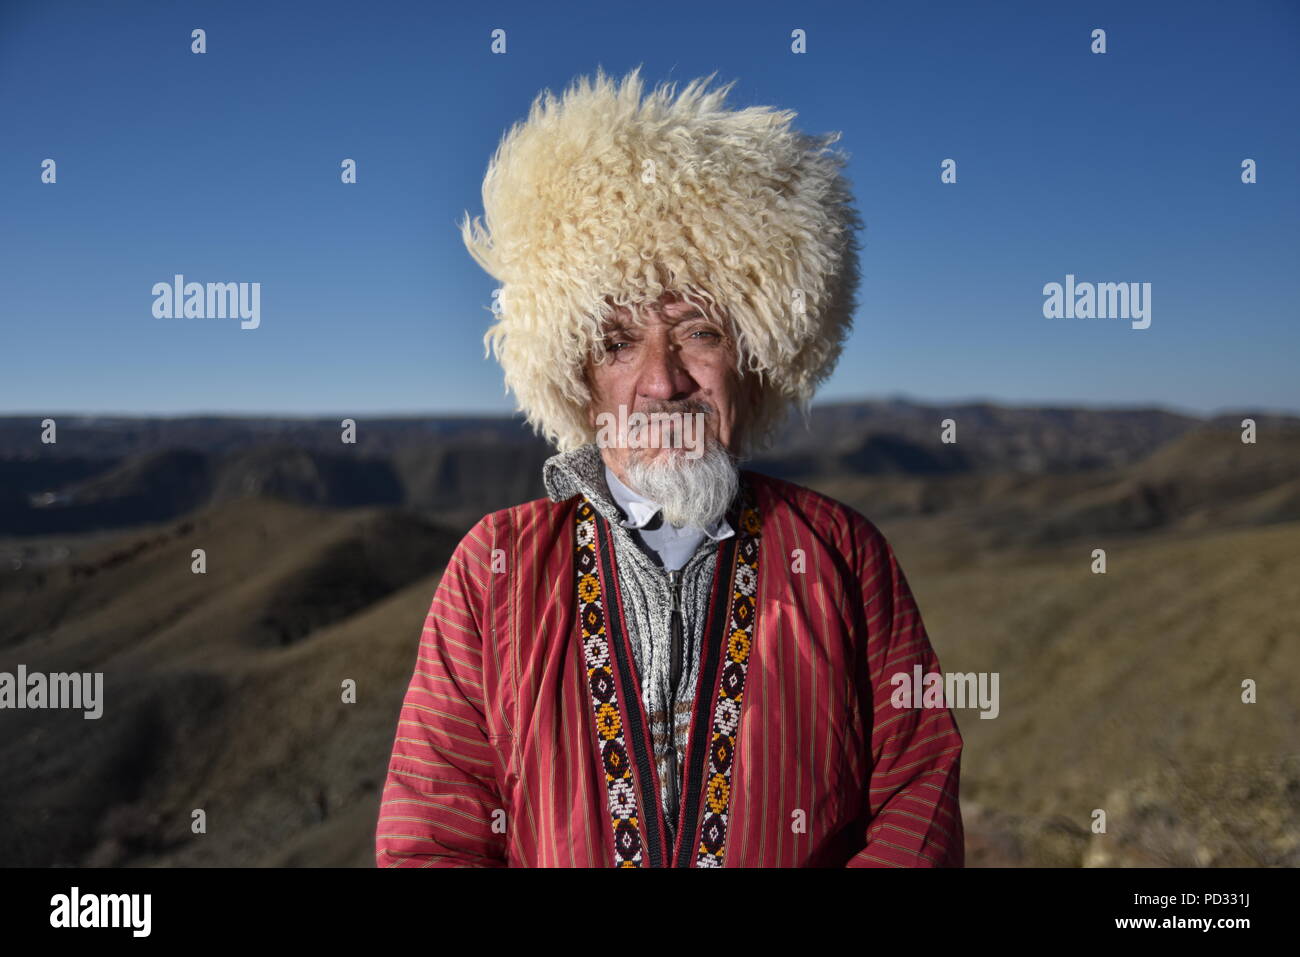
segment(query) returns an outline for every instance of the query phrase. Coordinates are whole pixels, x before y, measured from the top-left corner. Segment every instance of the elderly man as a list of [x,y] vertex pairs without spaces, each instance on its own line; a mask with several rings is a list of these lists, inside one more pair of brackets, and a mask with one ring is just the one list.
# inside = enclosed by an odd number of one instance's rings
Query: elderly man
[[830,136],[817,140],[790,130],[791,112],[723,109],[728,87],[705,93],[708,78],[693,82],[674,100],[668,86],[643,99],[636,69],[619,85],[600,73],[571,87],[560,102],[547,93],[505,137],[483,181],[486,224],[463,222],[462,235],[474,258],[501,283],[497,320],[486,336],[524,413],[559,450],[543,467],[548,497],[487,515],[460,542],[433,597],[397,730],[376,835],[379,866],[962,866],[964,849],[957,784],[962,740],[949,708],[895,695],[898,675],[938,672],[939,665],[892,547],[868,519],[824,495],[738,467],[830,373],[850,326],[858,277],[852,199]]

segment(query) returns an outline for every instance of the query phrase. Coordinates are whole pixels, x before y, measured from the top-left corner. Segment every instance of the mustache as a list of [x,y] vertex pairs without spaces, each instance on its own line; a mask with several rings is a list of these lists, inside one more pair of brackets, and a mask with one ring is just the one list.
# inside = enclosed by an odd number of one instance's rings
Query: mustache
[[[663,429],[672,428],[676,435],[685,427],[687,436],[692,434],[691,423],[685,420],[694,420],[694,441],[702,448],[712,447],[718,444],[716,433],[719,427],[715,407],[700,398],[679,400],[653,400],[633,412],[647,418],[642,423],[629,425],[628,440],[635,443],[641,441],[643,436],[658,434],[662,442],[668,433]],[[661,446],[657,441],[649,448],[632,448],[631,455],[655,455]],[[660,423],[654,421],[660,417],[665,417]]]
[[716,415],[716,409],[704,400],[696,399],[689,400],[653,400],[644,407],[635,410],[646,414],[657,413],[701,413],[707,415]]

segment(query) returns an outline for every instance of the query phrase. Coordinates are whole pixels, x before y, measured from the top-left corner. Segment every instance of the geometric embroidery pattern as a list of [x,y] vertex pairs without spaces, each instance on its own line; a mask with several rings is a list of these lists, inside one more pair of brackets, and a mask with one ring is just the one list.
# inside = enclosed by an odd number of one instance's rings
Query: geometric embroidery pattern
[[736,564],[728,631],[717,703],[713,718],[704,814],[696,867],[722,867],[725,852],[732,767],[742,707],[744,685],[752,647],[755,618],[761,521],[757,507],[747,496],[741,511]]
[[585,498],[577,507],[575,573],[586,671],[607,786],[608,804],[614,836],[614,867],[641,867],[642,851],[636,794],[611,662],[597,562],[595,511]]

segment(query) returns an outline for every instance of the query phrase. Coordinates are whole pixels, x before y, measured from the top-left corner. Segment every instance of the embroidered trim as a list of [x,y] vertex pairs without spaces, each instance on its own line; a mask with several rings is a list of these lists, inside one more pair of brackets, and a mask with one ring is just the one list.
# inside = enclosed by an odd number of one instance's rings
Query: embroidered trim
[[745,681],[750,658],[755,617],[761,519],[755,502],[747,494],[742,508],[729,623],[729,634],[713,719],[706,794],[706,812],[701,826],[696,867],[723,867],[730,803],[730,790],[736,740],[738,734]]
[[576,530],[575,575],[585,661],[597,733],[607,785],[608,803],[614,837],[614,867],[641,867],[642,851],[636,791],[623,731],[624,725],[611,665],[600,579],[598,575],[594,509],[584,497],[576,511]]
[[[606,777],[609,808],[614,837],[614,867],[641,867],[643,858],[637,793],[611,661],[605,609],[599,573],[595,510],[585,497],[578,505],[575,515],[575,577],[585,661],[597,736]],[[686,822],[698,836],[696,867],[719,867],[723,865],[730,800],[730,784],[755,618],[761,519],[747,487],[741,508],[724,655],[712,716],[704,820],[698,829]],[[695,795],[684,795],[683,804],[696,804]],[[724,566],[716,574],[729,574],[732,570]],[[657,806],[645,813],[661,814]]]

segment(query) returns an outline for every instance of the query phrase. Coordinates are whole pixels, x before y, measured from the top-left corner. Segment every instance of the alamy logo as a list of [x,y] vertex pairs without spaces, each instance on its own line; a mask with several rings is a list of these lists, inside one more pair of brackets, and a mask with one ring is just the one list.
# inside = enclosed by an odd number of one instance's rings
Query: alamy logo
[[922,665],[914,665],[912,672],[896,672],[889,679],[895,690],[891,693],[891,705],[898,709],[927,708],[944,708],[951,709],[980,708],[980,719],[994,719],[1000,714],[999,695],[999,673],[923,673]]
[[1147,329],[1151,322],[1151,282],[1112,283],[1075,282],[1074,274],[1067,274],[1065,284],[1050,282],[1043,286],[1044,297],[1043,314],[1045,318],[1111,318],[1132,320],[1131,327],[1135,329]]
[[155,318],[241,318],[241,329],[256,329],[260,324],[260,282],[211,282],[207,283],[185,282],[183,274],[175,274],[172,283],[160,282],[154,284],[151,291],[154,297],[153,314]]
[[103,712],[102,690],[103,686],[103,673],[52,673],[28,672],[25,665],[18,665],[16,673],[0,672],[0,709],[84,709],[83,719],[99,719]]
[[705,412],[629,412],[626,404],[619,404],[617,413],[601,412],[595,417],[597,429],[596,444],[601,448],[655,449],[660,448],[686,449],[685,459],[697,459],[705,453]]
[[56,894],[51,899],[50,926],[56,928],[131,928],[133,937],[148,937],[151,931],[151,894],[81,894],[78,887],[73,886],[69,894]]

